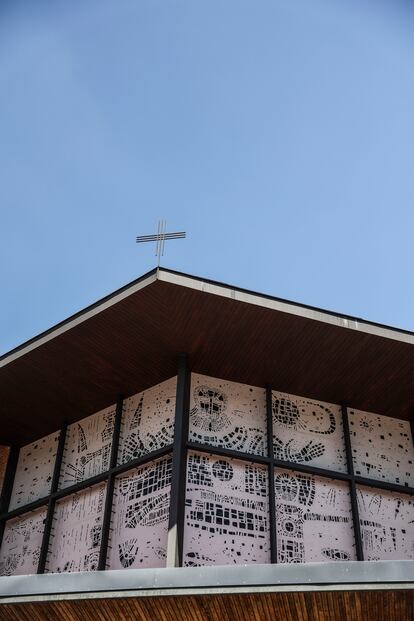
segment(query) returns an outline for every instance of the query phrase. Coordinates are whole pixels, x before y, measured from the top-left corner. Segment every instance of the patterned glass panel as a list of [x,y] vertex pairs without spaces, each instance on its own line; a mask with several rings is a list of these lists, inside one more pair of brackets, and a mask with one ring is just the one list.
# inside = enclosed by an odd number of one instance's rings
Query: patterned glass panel
[[99,474],[109,468],[109,464],[116,406],[114,405],[68,426],[59,485],[61,489]]
[[35,574],[37,571],[44,527],[44,523],[46,516],[46,506],[42,508],[11,520],[6,523],[0,554],[0,576],[15,575]]
[[116,479],[114,493],[113,509],[108,551],[107,568],[111,569],[155,567],[164,567],[166,563],[171,477],[171,458],[167,457],[142,467],[132,470]]
[[169,445],[173,443],[176,394],[176,376],[166,381],[133,396],[124,401],[123,419],[121,429],[119,451],[119,463],[124,463]]
[[279,563],[299,563],[331,561],[356,560],[349,487],[348,483],[288,470],[276,469],[275,480],[277,539],[277,555]]
[[189,440],[259,455],[267,455],[266,438],[266,405],[264,389],[196,374],[192,374],[190,413]]
[[97,570],[99,557],[106,486],[104,483],[69,496],[56,503],[52,526],[49,550],[46,566],[47,573],[55,573],[85,571],[92,571]]
[[414,486],[414,470],[413,466],[414,450],[409,422],[358,410],[349,410],[350,429],[353,459],[355,475],[376,479],[408,486]]
[[358,505],[364,554],[364,559],[372,561],[394,559],[408,559],[414,560],[414,498],[406,495],[368,487],[357,487]]
[[20,449],[18,461],[10,504],[10,510],[11,510],[39,499],[47,496],[50,492],[59,436],[59,432],[55,432],[30,444],[25,446]]
[[268,480],[266,467],[245,463],[237,460],[191,452],[188,457],[184,541],[184,564],[188,566],[237,564],[252,563],[270,563],[270,553],[268,502]]
[[272,398],[274,455],[276,459],[299,463],[303,463],[341,472],[347,472],[347,466],[341,410],[340,406],[283,393],[272,391]]

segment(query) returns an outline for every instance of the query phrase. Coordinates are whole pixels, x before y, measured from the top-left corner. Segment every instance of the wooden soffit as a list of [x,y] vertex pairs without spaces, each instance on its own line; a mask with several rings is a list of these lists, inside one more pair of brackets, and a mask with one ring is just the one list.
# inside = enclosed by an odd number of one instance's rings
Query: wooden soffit
[[398,590],[378,591],[353,591],[265,593],[164,596],[156,597],[130,597],[55,601],[24,603],[0,604],[0,618],[18,621],[80,621],[112,620],[119,619],[126,621],[199,621],[203,620],[216,621],[262,621],[272,620],[295,621],[402,621],[414,618],[414,598],[412,590]]
[[258,386],[270,383],[278,390],[335,403],[346,402],[352,407],[404,419],[412,417],[414,403],[414,334],[266,296],[162,269],[151,272],[0,358],[0,443],[27,443],[59,428],[64,421],[73,422],[115,402],[119,393],[128,396],[175,375],[178,353],[188,352],[193,371]]

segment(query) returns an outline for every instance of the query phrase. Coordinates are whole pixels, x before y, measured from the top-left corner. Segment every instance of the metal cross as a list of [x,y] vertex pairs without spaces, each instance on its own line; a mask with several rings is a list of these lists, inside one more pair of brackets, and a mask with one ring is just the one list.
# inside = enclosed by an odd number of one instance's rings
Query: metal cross
[[160,257],[164,255],[165,240],[185,238],[187,234],[184,232],[166,233],[166,220],[158,220],[158,229],[157,234],[150,235],[136,236],[136,243],[140,243],[156,241],[156,249],[155,254],[158,258],[158,268],[160,265]]

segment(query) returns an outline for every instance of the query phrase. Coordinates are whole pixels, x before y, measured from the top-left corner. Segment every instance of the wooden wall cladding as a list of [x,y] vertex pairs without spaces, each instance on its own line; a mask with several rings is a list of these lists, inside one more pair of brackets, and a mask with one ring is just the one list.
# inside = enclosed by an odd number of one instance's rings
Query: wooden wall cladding
[[5,472],[6,469],[9,452],[9,447],[5,446],[0,446],[0,494],[2,489]]
[[409,590],[384,591],[322,592],[275,593],[220,595],[194,595],[87,600],[75,600],[35,603],[13,604],[0,604],[0,619],[10,621],[95,621],[109,621],[115,619],[125,621],[232,621],[236,619],[243,621],[281,620],[288,621],[407,621],[414,618],[414,592]]

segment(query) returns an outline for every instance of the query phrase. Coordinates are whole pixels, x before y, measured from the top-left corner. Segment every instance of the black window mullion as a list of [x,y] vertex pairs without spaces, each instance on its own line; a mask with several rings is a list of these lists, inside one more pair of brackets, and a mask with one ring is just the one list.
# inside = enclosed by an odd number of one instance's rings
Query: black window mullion
[[194,451],[198,451],[206,453],[210,455],[215,455],[252,463],[252,462],[265,465],[269,464],[271,458],[261,455],[253,454],[218,446],[214,446],[213,444],[206,444],[198,442],[188,441],[186,444],[188,449]]
[[114,467],[113,472],[116,476],[145,465],[151,462],[155,461],[168,455],[172,453],[173,443],[165,446],[150,452],[151,453],[145,453],[138,457],[117,465]]
[[172,475],[170,499],[170,507],[168,533],[168,541],[167,560],[170,566],[182,566],[183,556],[184,523],[186,482],[187,452],[187,445],[189,426],[189,409],[191,376],[187,354],[182,354],[179,358],[178,366],[174,434],[174,439],[172,455]]
[[53,518],[55,503],[56,502],[52,495],[58,490],[60,476],[65,444],[67,427],[67,423],[65,422],[61,429],[58,444],[53,473],[49,501],[48,499],[47,510],[42,541],[39,558],[37,573],[42,574],[44,573],[46,564]]
[[351,477],[349,484],[350,486],[350,495],[353,523],[357,560],[360,561],[364,560],[362,538],[360,524],[356,486],[353,463],[351,440],[349,425],[348,408],[344,404],[341,406],[342,410],[342,419],[346,454],[347,462],[348,472]]
[[122,419],[123,409],[123,396],[118,397],[115,416],[113,433],[108,477],[106,487],[106,491],[104,513],[103,517],[98,570],[104,570],[106,566],[107,553],[111,519],[112,508],[115,478],[116,475],[114,470],[117,465],[118,451]]
[[276,508],[275,489],[274,466],[273,432],[273,419],[272,396],[272,387],[268,384],[266,387],[266,409],[267,431],[267,440],[268,456],[270,460],[268,466],[268,470],[269,508],[270,532],[270,541],[271,563],[277,563],[277,546],[276,523]]
[[[10,448],[3,480],[3,484],[0,499],[0,515],[4,514],[8,511],[12,492],[19,454],[19,448],[16,446],[11,446]],[[0,549],[1,547],[7,516],[5,516],[0,522]]]

